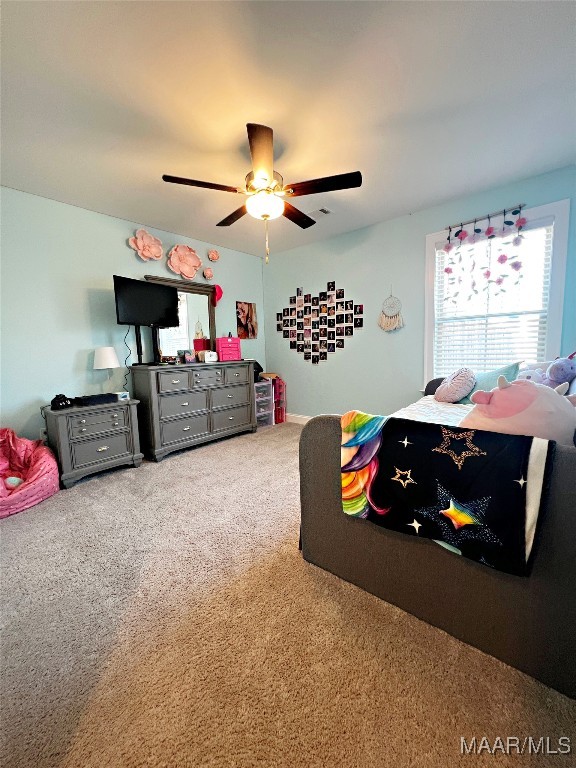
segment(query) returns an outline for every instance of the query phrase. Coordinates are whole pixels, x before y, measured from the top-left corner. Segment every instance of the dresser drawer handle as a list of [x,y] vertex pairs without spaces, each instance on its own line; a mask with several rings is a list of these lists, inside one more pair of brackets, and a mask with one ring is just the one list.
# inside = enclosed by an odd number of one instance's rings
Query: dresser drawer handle
[[194,374],[196,378],[200,378],[200,373],[196,373]]
[[114,419],[118,418],[118,414],[113,414],[112,417]]
[[177,384],[180,383],[180,380],[175,380],[173,379],[171,383],[173,384]]
[[119,422],[117,421],[113,423],[113,426],[119,426]]
[[227,397],[228,398],[233,398],[233,395],[232,394],[228,394]]
[[86,423],[86,419],[84,419],[80,420],[81,425],[82,424],[85,424]]
[[86,428],[82,428],[81,427],[80,432],[84,432],[87,431]]
[[234,418],[235,417],[231,416],[227,418],[229,418],[229,420],[233,420]]
[[189,404],[189,402],[185,402],[181,403],[181,406],[188,406]]
[[183,428],[183,431],[189,431],[191,427],[189,426],[187,426]]
[[101,452],[109,450],[109,446],[106,446],[106,445],[97,449],[97,452]]
[[234,373],[235,378],[236,377],[238,377],[241,375],[238,373]]

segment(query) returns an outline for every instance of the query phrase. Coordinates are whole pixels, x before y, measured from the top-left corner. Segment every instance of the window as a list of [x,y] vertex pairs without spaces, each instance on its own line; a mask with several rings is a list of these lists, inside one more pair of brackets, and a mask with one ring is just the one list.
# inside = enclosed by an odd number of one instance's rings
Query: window
[[427,236],[427,268],[425,354],[425,381],[447,375],[465,364],[477,372],[491,370],[516,361],[536,362],[552,359],[560,354],[560,346],[569,209],[569,199],[553,204],[521,210],[528,223],[521,231],[523,242],[517,249],[511,244],[515,234],[512,229],[491,239],[483,238],[472,244],[468,239],[459,247],[447,253],[443,250],[448,236],[447,230]]

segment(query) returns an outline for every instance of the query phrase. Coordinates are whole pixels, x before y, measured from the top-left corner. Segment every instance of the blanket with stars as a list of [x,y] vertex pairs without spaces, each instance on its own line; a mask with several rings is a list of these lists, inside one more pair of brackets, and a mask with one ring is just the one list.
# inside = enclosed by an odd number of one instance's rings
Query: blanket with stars
[[502,434],[351,411],[342,416],[341,467],[343,511],[350,516],[364,518],[384,527],[413,536],[429,538],[453,552],[493,568],[516,575],[528,576],[539,513],[544,507],[555,443],[538,438]]

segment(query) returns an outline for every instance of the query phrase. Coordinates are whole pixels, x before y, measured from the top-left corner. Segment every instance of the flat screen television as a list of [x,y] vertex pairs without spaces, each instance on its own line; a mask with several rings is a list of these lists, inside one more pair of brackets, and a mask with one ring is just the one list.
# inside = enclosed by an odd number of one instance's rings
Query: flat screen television
[[117,324],[135,325],[138,360],[138,364],[142,364],[142,351],[140,326],[148,326],[152,328],[154,362],[160,362],[158,346],[158,329],[179,326],[178,306],[178,290],[174,287],[113,275],[116,308]]

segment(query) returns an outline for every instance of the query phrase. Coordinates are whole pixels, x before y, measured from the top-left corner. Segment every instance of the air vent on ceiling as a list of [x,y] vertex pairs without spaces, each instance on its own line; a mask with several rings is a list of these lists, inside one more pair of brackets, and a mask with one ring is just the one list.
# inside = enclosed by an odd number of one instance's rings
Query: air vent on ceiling
[[330,209],[323,207],[311,212],[307,214],[317,221],[320,219],[333,213]]

